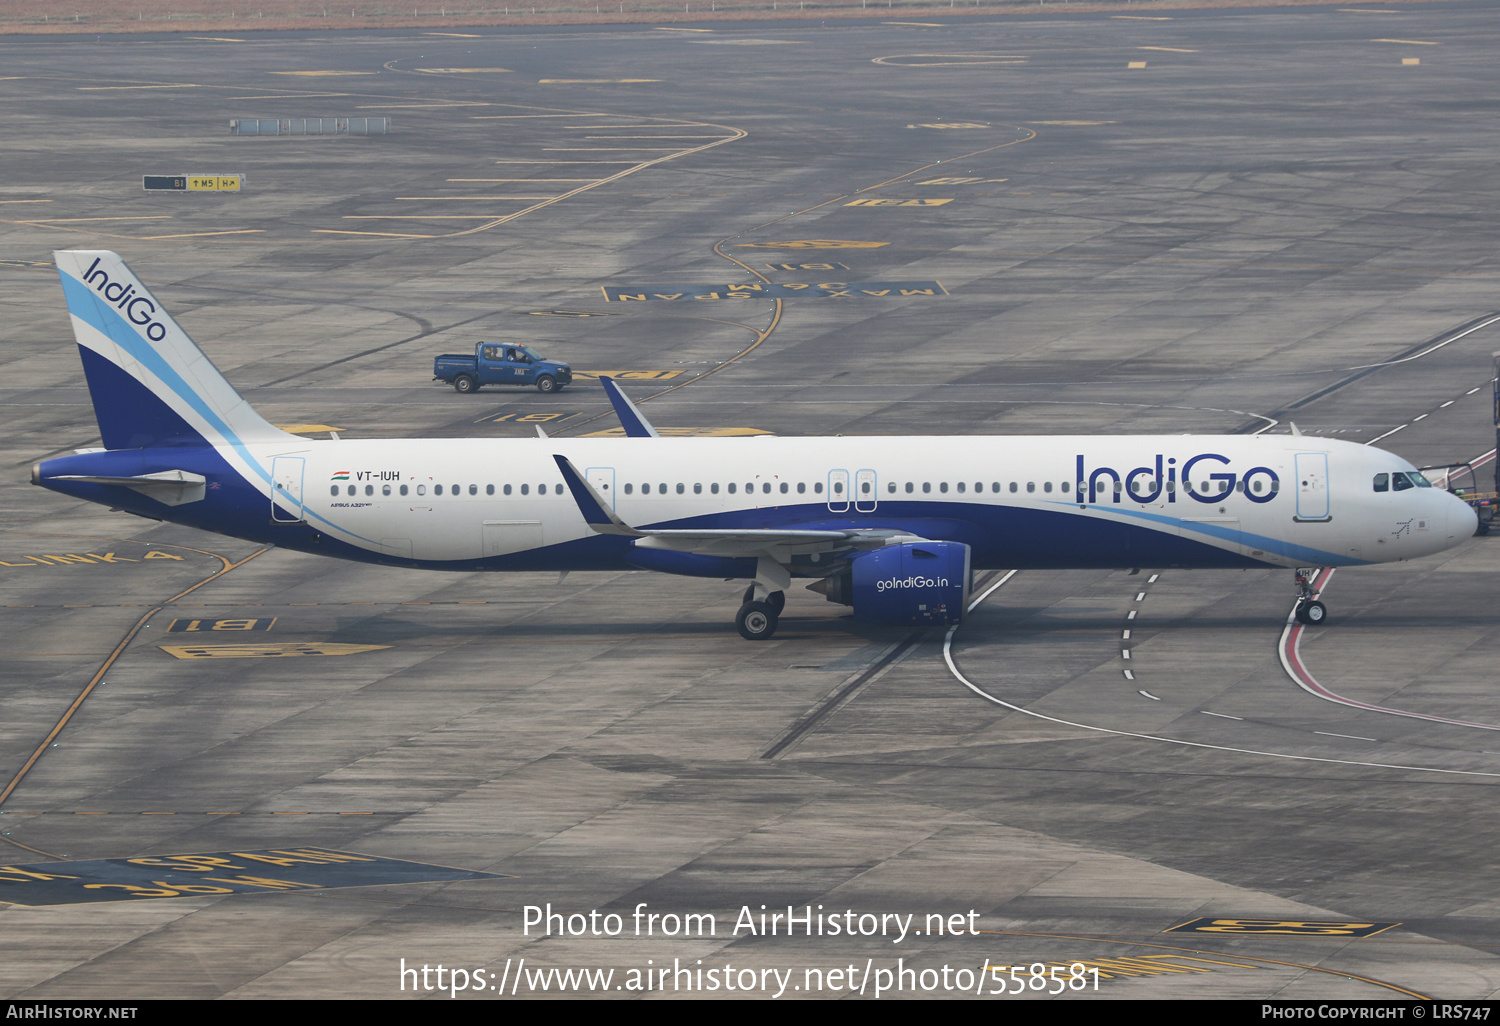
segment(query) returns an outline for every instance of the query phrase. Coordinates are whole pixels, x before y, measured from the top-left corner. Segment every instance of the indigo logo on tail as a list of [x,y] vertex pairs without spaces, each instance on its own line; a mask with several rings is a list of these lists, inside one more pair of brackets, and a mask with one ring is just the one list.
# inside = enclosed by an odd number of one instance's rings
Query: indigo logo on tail
[[144,326],[144,334],[152,341],[162,341],[168,332],[165,324],[154,319],[157,308],[155,303],[144,295],[135,294],[135,283],[112,282],[106,272],[98,266],[101,258],[96,257],[84,275],[83,282],[90,285],[109,302],[122,312],[131,323]]
[[[1134,502],[1147,504],[1159,501],[1164,491],[1166,503],[1176,503],[1178,494],[1178,459],[1154,455],[1154,466],[1141,466],[1122,474],[1112,468],[1102,466],[1086,472],[1084,455],[1076,456],[1076,474],[1077,502],[1096,503],[1099,491],[1105,491],[1115,505],[1122,503],[1127,495]],[[1202,453],[1185,460],[1181,466],[1182,493],[1201,503],[1219,502],[1236,491],[1252,502],[1267,503],[1279,494],[1279,477],[1272,469],[1263,466],[1250,468],[1241,475],[1227,469],[1230,459],[1217,453]],[[1221,465],[1226,470],[1211,473],[1195,487],[1193,482],[1198,466],[1205,463]],[[1109,484],[1101,487],[1101,478],[1109,478]]]

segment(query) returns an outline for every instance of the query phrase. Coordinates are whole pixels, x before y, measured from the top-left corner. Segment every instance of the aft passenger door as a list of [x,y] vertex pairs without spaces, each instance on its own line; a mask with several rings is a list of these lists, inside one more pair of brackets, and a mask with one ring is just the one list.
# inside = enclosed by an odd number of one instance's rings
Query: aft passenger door
[[271,520],[277,523],[299,523],[304,519],[303,493],[304,459],[300,457],[273,457],[273,490],[271,506]]

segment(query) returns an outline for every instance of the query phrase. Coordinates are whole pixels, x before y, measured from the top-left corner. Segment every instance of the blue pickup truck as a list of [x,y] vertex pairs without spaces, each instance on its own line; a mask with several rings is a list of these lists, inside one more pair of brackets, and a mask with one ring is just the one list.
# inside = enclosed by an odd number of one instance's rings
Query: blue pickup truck
[[435,357],[434,379],[450,383],[459,393],[473,393],[483,386],[495,384],[534,385],[542,394],[560,390],[573,381],[570,365],[547,360],[530,347],[503,343],[477,342],[473,355],[446,354]]

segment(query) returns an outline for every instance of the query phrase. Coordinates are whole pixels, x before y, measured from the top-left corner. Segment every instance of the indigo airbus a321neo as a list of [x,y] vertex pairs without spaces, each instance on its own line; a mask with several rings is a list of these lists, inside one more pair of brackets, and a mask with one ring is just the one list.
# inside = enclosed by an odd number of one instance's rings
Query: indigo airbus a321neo
[[[604,384],[628,434],[625,439],[314,440],[282,432],[249,406],[117,255],[104,251],[63,251],[56,259],[104,447],[36,463],[31,481],[55,491],[147,517],[304,552],[397,567],[466,571],[645,570],[748,581],[736,626],[747,640],[772,637],[792,578],[811,578],[811,589],[852,608],[856,620],[881,624],[952,624],[964,617],[974,570],[989,568],[1246,568],[1362,565],[1420,557],[1455,545],[1476,531],[1475,512],[1393,454],[1360,444],[1295,435],[662,438],[609,379]],[[1301,576],[1298,618],[1321,623],[1326,613]]]

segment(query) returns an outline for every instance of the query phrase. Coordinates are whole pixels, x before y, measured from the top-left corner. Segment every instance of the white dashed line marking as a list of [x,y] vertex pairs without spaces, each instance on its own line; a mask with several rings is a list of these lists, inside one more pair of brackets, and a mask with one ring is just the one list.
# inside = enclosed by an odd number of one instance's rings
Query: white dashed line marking
[[1128,612],[1127,620],[1132,620],[1136,618],[1137,612],[1136,610],[1132,610]]
[[1122,640],[1129,640],[1131,636],[1131,631],[1128,629],[1124,629],[1122,633]]
[[1232,716],[1227,714],[1223,714],[1205,710],[1200,710],[1203,714],[1220,718],[1225,718],[1233,720],[1242,721],[1243,717]]
[[1146,691],[1140,690],[1138,693],[1151,700],[1156,701],[1161,701],[1158,697],[1153,695]]
[[1159,574],[1153,574],[1148,580],[1148,584],[1154,583],[1159,579]]
[[1353,739],[1369,741],[1373,742],[1379,740],[1375,738],[1351,735],[1345,735],[1337,733],[1318,731],[1313,731],[1313,733],[1325,736],[1331,736],[1349,739]]
[[1126,668],[1123,672],[1125,679],[1129,680],[1133,680],[1135,679],[1132,671]]
[[1144,600],[1146,594],[1144,591],[1137,593],[1135,601],[1139,602]]

